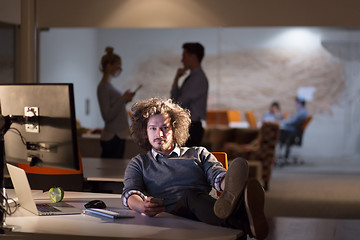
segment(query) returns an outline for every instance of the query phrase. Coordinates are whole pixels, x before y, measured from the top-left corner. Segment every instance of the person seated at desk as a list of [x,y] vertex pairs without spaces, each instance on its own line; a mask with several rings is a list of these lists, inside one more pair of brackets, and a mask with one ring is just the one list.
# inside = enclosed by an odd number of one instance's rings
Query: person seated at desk
[[[306,119],[308,115],[308,113],[306,107],[306,103],[305,99],[301,97],[297,97],[296,100],[296,106],[297,110],[295,114],[291,117],[288,119],[281,121],[279,139],[280,149],[281,151],[282,147],[286,144],[289,144],[289,142],[297,133]],[[289,153],[285,153],[285,158],[287,158]]]
[[[222,165],[205,147],[183,147],[189,136],[190,114],[188,110],[181,107],[168,99],[151,98],[145,101],[139,101],[132,106],[132,117],[131,132],[134,139],[147,153],[138,155],[131,159],[125,172],[122,200],[124,206],[151,217],[165,211],[180,216],[218,226],[240,229],[251,236],[263,240],[268,234],[268,225],[264,213],[264,190],[258,181],[254,179],[248,180],[248,166],[246,160],[239,158],[233,160],[228,172]],[[222,193],[218,199],[213,198],[209,193],[213,187]],[[152,201],[153,197],[163,199],[163,204]]]
[[279,122],[283,120],[283,115],[281,111],[279,103],[276,101],[275,101],[271,103],[270,108],[269,110],[265,111],[262,121],[265,122]]

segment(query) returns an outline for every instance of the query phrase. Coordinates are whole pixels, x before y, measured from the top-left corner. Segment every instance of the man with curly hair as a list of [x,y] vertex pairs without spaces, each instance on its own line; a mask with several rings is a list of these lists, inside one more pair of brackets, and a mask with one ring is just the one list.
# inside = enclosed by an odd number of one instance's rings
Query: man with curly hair
[[[138,155],[131,159],[125,172],[122,200],[124,206],[151,217],[163,212],[167,212],[184,217],[214,225],[240,229],[250,236],[259,239],[264,239],[268,233],[268,225],[264,213],[264,190],[258,181],[254,179],[248,180],[248,166],[246,160],[239,158],[233,159],[228,172],[205,147],[183,147],[189,136],[190,114],[188,110],[181,107],[168,99],[151,98],[145,101],[139,101],[132,106],[132,119],[131,132],[134,139],[147,153]],[[222,193],[218,199],[213,198],[209,193],[213,187]],[[155,198],[163,201],[154,201]]]

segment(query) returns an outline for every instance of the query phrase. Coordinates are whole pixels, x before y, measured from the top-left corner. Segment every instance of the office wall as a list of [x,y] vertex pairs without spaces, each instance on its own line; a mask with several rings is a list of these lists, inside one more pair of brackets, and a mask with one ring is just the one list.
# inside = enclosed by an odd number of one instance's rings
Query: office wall
[[[359,129],[357,122],[359,117],[358,94],[360,87],[356,80],[358,76],[356,62],[349,62],[336,56],[322,46],[321,41],[352,41],[358,37],[349,40],[349,32],[342,30],[312,28],[307,30],[308,36],[305,40],[299,35],[291,40],[288,34],[291,29],[285,28],[207,28],[193,29],[52,29],[41,34],[41,68],[40,81],[45,82],[51,76],[56,76],[55,81],[67,79],[75,82],[77,107],[77,115],[85,127],[102,127],[103,124],[97,104],[96,93],[96,86],[101,77],[97,66],[106,46],[113,46],[123,59],[123,74],[112,81],[119,90],[133,89],[140,83],[145,86],[138,93],[134,100],[142,99],[154,96],[168,97],[172,81],[177,67],[181,66],[181,43],[188,41],[198,41],[203,43],[206,49],[206,56],[202,65],[210,81],[209,108],[216,109],[233,108],[242,111],[254,109],[259,119],[272,100],[278,100],[286,112],[291,115],[295,108],[293,100],[299,87],[310,86],[316,87],[313,101],[308,103],[309,112],[314,115],[314,119],[309,126],[304,137],[304,145],[301,149],[302,153],[318,156],[339,156],[358,153],[359,139]],[[91,110],[86,116],[83,102],[85,98],[90,98]],[[295,29],[300,33],[302,29]],[[350,98],[348,92],[352,92]]]
[[15,32],[14,28],[8,27],[0,27],[0,83],[13,83],[15,79],[14,71],[15,57],[14,44],[15,46],[15,36],[14,32]]
[[20,0],[10,0],[12,1],[6,0],[0,0],[0,22],[2,22],[10,24],[20,24],[21,18],[20,19],[21,11],[21,5]]
[[94,127],[99,125],[98,121],[100,117],[94,114],[97,110],[96,86],[97,82],[96,74],[98,70],[97,68],[98,64],[96,52],[97,46],[97,31],[94,29],[50,29],[50,31],[41,31],[40,48],[39,79],[41,83],[73,83],[74,87],[76,114],[78,118],[84,126]]
[[[252,60],[266,66],[266,61],[259,61],[258,56],[264,56],[260,51],[246,51],[241,48],[246,40],[254,43],[259,40],[256,35],[240,34],[241,46],[231,58],[230,65],[228,60],[231,54],[226,52],[227,46],[240,45],[230,36],[229,41],[223,33],[228,30],[220,27],[257,26],[316,26],[359,27],[358,11],[360,2],[352,0],[339,1],[335,0],[325,1],[299,0],[289,2],[272,0],[265,2],[229,0],[222,1],[212,0],[195,1],[191,0],[149,0],[140,2],[135,0],[109,0],[105,1],[95,0],[37,0],[37,22],[39,28],[56,27],[85,27],[120,28],[165,28],[200,27],[218,27],[210,39],[218,39],[214,42],[206,41],[208,51],[215,53],[206,60],[206,72],[212,77],[212,86],[209,104],[213,107],[224,107],[217,96],[228,92],[222,88],[229,73],[233,74],[229,79],[238,77],[233,71],[227,72],[227,68],[235,69],[234,63],[249,65],[245,60],[237,57],[240,50],[243,56],[250,52]],[[321,54],[310,58],[318,63],[324,63],[321,68],[329,70],[318,75],[325,79],[336,71],[337,80],[341,78],[341,71],[345,70],[345,81],[337,81],[327,84],[316,82],[329,88],[317,88],[333,96],[333,102],[326,99],[317,105],[310,104],[309,108],[317,114],[309,129],[313,128],[304,138],[313,138],[314,142],[306,140],[304,149],[320,155],[336,156],[346,154],[359,153],[358,100],[359,91],[358,80],[358,60],[351,60],[340,57],[328,58],[327,52],[317,53]],[[84,70],[89,74],[74,76],[84,82],[88,79],[93,83],[98,81],[100,74],[93,69],[102,53],[104,47],[96,42],[102,36],[97,32],[76,37],[82,39],[83,45],[70,40],[71,36],[64,32],[50,41],[64,47],[50,46],[50,50],[40,53],[51,58],[49,52],[62,56],[57,63],[60,68],[67,62],[84,57],[83,62],[72,62],[81,68],[70,70],[78,74]],[[132,78],[131,82],[117,83],[118,88],[134,87],[145,78],[159,78],[158,73],[163,73],[161,94],[165,94],[169,84],[167,80],[173,77],[173,65],[166,67],[170,62],[178,64],[178,53],[168,49],[160,58],[156,53],[145,62],[141,62],[141,68],[153,74],[147,74],[132,67],[130,58],[126,57],[130,62],[125,65],[136,73],[129,74],[125,71],[120,81]],[[90,127],[102,125],[101,118],[92,98],[95,87],[80,83],[82,91],[76,90],[78,115],[84,125]],[[0,0],[0,21],[20,25],[20,0]],[[276,65],[280,70],[288,65],[281,65],[281,57],[269,51],[266,54],[270,62],[277,61]],[[184,39],[203,39],[200,35],[189,35],[185,38],[174,39],[171,49],[175,49]],[[63,56],[69,47],[79,52],[85,48],[89,50],[74,57]],[[40,67],[42,72],[40,78],[56,79],[45,70],[48,65],[42,66],[41,62]],[[160,72],[157,66],[152,66],[152,59],[163,61],[165,66]],[[349,41],[347,34],[357,32],[350,30],[339,37],[341,41]],[[97,55],[93,56],[91,44],[97,47]],[[284,102],[283,107],[290,110],[291,102]],[[306,57],[302,55],[301,65],[305,67]],[[54,41],[64,37],[66,44]],[[237,106],[239,101],[229,100],[230,104]],[[286,64],[298,64],[287,58]],[[248,74],[241,67],[241,76]],[[324,145],[314,144],[327,139]],[[313,69],[317,63],[304,68]],[[273,82],[268,82],[269,89],[274,86]],[[246,96],[256,96],[249,91]],[[315,73],[307,76],[318,78]],[[333,67],[336,60],[341,61]],[[66,79],[75,79],[73,75]],[[56,81],[68,81],[63,78]],[[49,39],[53,36],[50,30]],[[85,102],[89,102],[88,110]],[[340,92],[341,87],[346,91]],[[138,49],[130,53],[135,54]],[[88,67],[90,60],[92,67]],[[265,98],[260,102],[269,100]],[[298,77],[298,72],[293,72]],[[254,81],[255,87],[258,81]],[[294,89],[301,85],[295,85]]]

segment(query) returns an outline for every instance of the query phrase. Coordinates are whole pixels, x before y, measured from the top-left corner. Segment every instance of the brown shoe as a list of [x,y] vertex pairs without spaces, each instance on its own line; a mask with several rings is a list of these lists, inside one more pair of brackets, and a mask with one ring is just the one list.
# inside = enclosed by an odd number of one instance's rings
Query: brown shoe
[[236,209],[236,207],[240,205],[239,202],[243,194],[245,186],[247,181],[248,175],[248,165],[246,160],[241,158],[235,158],[232,162],[225,176],[225,188],[221,195],[216,201],[214,207],[214,212],[216,216],[222,219],[228,218]]
[[252,237],[254,237],[259,240],[264,239],[267,237],[269,230],[267,221],[264,212],[264,207],[265,199],[264,190],[260,183],[255,179],[249,179],[245,191],[245,205],[251,232]]

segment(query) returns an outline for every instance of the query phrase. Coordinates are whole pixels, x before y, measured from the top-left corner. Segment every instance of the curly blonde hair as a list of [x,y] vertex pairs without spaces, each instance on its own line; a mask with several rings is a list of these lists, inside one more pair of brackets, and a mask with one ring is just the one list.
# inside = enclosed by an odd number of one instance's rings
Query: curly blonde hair
[[161,114],[167,114],[170,118],[170,122],[173,132],[173,137],[174,143],[180,147],[184,145],[189,137],[189,127],[191,122],[190,117],[190,111],[181,107],[177,104],[173,103],[171,99],[151,98],[150,99],[136,102],[131,109],[131,120],[132,122],[130,130],[131,130],[131,134],[134,140],[139,146],[145,150],[150,150],[152,147],[148,139],[147,134],[147,126],[149,118],[154,115]]

